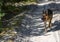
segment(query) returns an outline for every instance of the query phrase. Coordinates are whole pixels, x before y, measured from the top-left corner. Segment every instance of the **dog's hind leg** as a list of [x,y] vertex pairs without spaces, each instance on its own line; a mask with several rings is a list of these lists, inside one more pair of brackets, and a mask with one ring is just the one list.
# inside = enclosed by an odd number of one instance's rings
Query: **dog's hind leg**
[[50,28],[52,25],[51,20],[53,19],[49,19],[49,23],[48,27]]

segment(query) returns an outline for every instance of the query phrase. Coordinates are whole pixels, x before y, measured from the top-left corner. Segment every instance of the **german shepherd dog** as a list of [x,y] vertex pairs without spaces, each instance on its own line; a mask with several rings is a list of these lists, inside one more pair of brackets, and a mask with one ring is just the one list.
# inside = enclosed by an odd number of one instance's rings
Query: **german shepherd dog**
[[[49,9],[48,9],[44,11],[43,12],[43,16],[42,20],[44,21],[45,28],[45,32],[47,32],[47,28],[48,28],[52,29],[50,27],[52,26],[52,22],[51,24],[53,16],[53,11]],[[47,23],[48,21],[48,25],[47,27]]]

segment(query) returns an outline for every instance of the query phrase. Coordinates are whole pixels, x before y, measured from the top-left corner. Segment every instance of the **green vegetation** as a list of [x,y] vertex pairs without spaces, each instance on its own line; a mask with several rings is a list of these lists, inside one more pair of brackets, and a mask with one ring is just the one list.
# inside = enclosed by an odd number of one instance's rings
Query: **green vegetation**
[[0,12],[0,29],[2,24],[1,21],[2,23],[1,18],[1,17],[5,16],[3,15],[5,14]]
[[[22,12],[26,11],[26,10],[29,10],[26,8],[26,5],[23,5],[23,4],[28,4],[28,3],[36,2],[36,0],[0,0],[0,34],[2,31],[7,31],[9,29],[9,30],[13,28],[11,26],[10,27],[9,26],[7,28],[2,28],[2,25],[3,25],[1,20],[2,18],[1,17],[5,16],[6,14],[11,14],[12,13],[12,14],[20,14]],[[15,21],[12,23],[12,26],[16,26],[16,25],[19,25],[19,23],[21,23],[23,18],[25,17],[25,15],[19,17],[19,20],[18,21]],[[15,5],[15,3],[18,3],[19,4],[18,6]],[[22,6],[21,3],[23,3]],[[19,4],[20,3],[20,4]],[[20,6],[19,6],[20,5]]]
[[3,31],[2,24],[1,17],[5,16],[4,15],[4,13],[0,13],[0,32]]

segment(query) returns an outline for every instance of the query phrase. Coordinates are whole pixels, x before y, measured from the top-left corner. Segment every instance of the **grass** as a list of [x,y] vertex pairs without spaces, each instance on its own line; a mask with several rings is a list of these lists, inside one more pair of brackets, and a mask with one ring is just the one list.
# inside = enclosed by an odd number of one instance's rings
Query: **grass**
[[[12,19],[13,23],[11,23],[11,26],[7,26],[6,28],[2,28],[2,24],[0,19],[0,33],[4,31],[10,30],[14,29],[13,26],[17,26],[21,24],[22,20],[23,18],[24,20],[25,15],[21,15],[23,16],[19,16],[18,18],[19,19],[15,21],[14,19],[17,19],[15,18]],[[0,13],[1,17],[3,16],[1,15]]]
[[2,25],[1,21],[2,23],[1,18],[2,17],[4,16],[4,13],[0,13],[0,27],[1,29]]

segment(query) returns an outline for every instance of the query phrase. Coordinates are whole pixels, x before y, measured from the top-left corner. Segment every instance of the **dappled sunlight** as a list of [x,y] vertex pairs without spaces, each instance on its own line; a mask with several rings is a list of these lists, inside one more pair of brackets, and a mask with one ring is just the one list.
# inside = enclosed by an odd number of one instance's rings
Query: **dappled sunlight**
[[[44,6],[42,7],[41,6],[37,6],[38,8],[35,9],[35,11],[34,8],[33,9],[34,11],[31,11],[30,12],[28,11],[28,12],[26,12],[25,18],[23,19],[21,26],[19,26],[20,29],[17,32],[20,31],[21,34],[25,36],[27,35],[27,36],[40,36],[44,34],[44,22],[41,19],[42,18],[42,10],[39,9],[44,9]],[[55,31],[53,29],[55,29],[57,27],[57,25],[55,21],[57,20],[57,21],[59,21],[59,17],[60,15],[59,14],[55,14],[53,15],[52,24],[53,24],[52,27],[51,27],[52,29],[51,30],[48,30],[48,32]],[[41,11],[39,12],[39,11]],[[33,6],[32,6],[33,7]],[[39,7],[40,7],[40,8]],[[58,18],[58,19],[57,19]],[[56,25],[55,24],[56,24]]]
[[[55,35],[53,33],[54,33],[60,30],[60,12],[59,12],[60,10],[57,9],[57,11],[56,10],[53,10],[53,19],[52,19],[52,26],[51,29],[46,29],[48,30],[46,34],[44,30],[45,29],[45,26],[44,26],[44,21],[42,20],[42,14],[44,13],[41,11],[46,10],[46,9],[51,8],[52,9],[52,8],[55,8],[58,7],[59,8],[59,6],[56,6],[56,7],[53,6],[54,5],[54,3],[52,3],[52,1],[47,3],[35,4],[35,5],[34,4],[31,4],[31,5],[26,5],[27,6],[26,8],[28,8],[28,10],[25,11],[25,12],[23,12],[13,17],[10,21],[9,20],[7,24],[8,27],[13,27],[14,28],[14,31],[12,31],[12,33],[15,33],[17,35],[13,36],[13,38],[11,38],[11,39],[14,39],[15,40],[15,42],[40,42],[41,39],[41,42],[44,42],[45,40],[47,40],[46,42],[48,42],[48,40],[47,39],[49,38],[50,39],[50,42],[52,42],[51,40],[53,39],[53,40],[55,40],[53,36]],[[8,37],[6,37],[6,40],[8,39]],[[3,24],[5,24],[4,22]],[[3,39],[5,39],[5,37]],[[44,40],[42,41],[42,39]],[[8,36],[8,35],[5,35]],[[21,18],[21,17],[23,17]],[[20,19],[22,19],[20,20]],[[9,33],[9,31],[8,32]],[[36,40],[34,41],[34,40]],[[57,4],[56,4],[57,5]],[[60,5],[60,4],[59,5]],[[8,18],[8,17],[7,17]],[[11,32],[11,31],[10,31]],[[10,39],[10,38],[9,38]],[[43,38],[44,38],[44,39]],[[51,38],[52,38],[52,39]],[[53,42],[54,42],[54,41]]]

